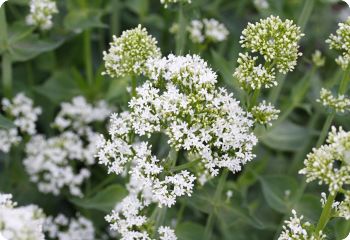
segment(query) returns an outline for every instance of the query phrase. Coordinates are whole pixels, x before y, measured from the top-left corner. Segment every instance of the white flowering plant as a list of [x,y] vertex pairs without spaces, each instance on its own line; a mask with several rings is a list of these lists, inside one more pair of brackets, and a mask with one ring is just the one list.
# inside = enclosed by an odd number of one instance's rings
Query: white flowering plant
[[219,0],[112,0],[98,1],[76,0],[8,0],[0,8],[0,240],[250,240],[254,239],[279,240],[344,240],[350,233],[350,86],[350,26],[349,9],[345,2],[334,0],[259,0],[241,1]]

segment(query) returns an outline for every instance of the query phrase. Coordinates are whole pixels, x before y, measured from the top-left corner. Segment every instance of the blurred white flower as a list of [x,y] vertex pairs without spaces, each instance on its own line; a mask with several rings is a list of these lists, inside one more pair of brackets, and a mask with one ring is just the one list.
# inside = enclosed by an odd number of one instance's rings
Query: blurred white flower
[[28,16],[26,18],[26,23],[29,25],[38,27],[41,30],[47,30],[52,28],[53,22],[52,23],[53,14],[57,14],[58,12],[57,5],[56,7],[56,2],[51,0],[31,0],[30,3],[30,12]]

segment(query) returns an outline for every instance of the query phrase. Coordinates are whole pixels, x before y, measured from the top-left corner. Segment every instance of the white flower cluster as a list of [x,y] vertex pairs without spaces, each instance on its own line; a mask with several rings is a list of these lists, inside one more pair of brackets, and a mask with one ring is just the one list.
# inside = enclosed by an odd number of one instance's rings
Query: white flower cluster
[[51,216],[46,218],[45,222],[43,226],[44,232],[48,235],[49,239],[62,240],[95,240],[95,232],[93,224],[90,220],[84,217],[79,215],[75,218],[68,219],[64,214],[58,214],[55,218]]
[[160,0],[161,4],[163,4],[166,9],[170,4],[174,4],[179,2],[180,3],[187,3],[189,4],[193,1],[189,0]]
[[157,45],[157,40],[148,34],[147,30],[140,25],[138,27],[130,30],[124,31],[120,37],[113,36],[113,42],[110,43],[110,48],[107,52],[103,52],[105,64],[106,71],[101,74],[107,74],[113,77],[122,77],[128,75],[138,75],[144,73],[146,61],[150,58],[157,57],[161,56],[160,51]]
[[72,99],[72,102],[65,102],[61,104],[61,109],[54,121],[54,126],[58,128],[61,132],[69,128],[74,130],[80,134],[83,134],[91,130],[90,129],[89,124],[96,122],[103,122],[108,118],[111,113],[111,109],[106,102],[102,100],[98,102],[95,106],[87,102],[83,96],[77,96]]
[[326,61],[324,56],[323,56],[321,51],[320,50],[316,50],[312,56],[312,60],[313,64],[317,67],[321,67],[325,65],[325,61]]
[[[338,191],[343,189],[345,185],[350,184],[350,167],[349,163],[350,141],[350,132],[346,132],[340,127],[338,131],[335,127],[332,127],[332,130],[329,134],[327,140],[327,145],[323,145],[319,148],[315,148],[312,152],[308,154],[306,159],[304,162],[305,166],[299,173],[307,176],[307,182],[318,180],[320,184],[324,183],[328,185],[330,194],[336,194]],[[344,189],[345,193],[347,191]]]
[[26,17],[26,21],[27,25],[39,27],[41,31],[42,30],[47,30],[52,28],[53,22],[52,23],[53,14],[57,14],[58,12],[57,5],[56,7],[56,2],[51,0],[31,0],[30,3],[30,12],[28,16]]
[[271,122],[277,119],[278,119],[278,115],[280,112],[280,110],[275,109],[273,105],[270,104],[272,103],[266,103],[265,99],[264,101],[257,106],[254,106],[251,111],[254,118],[258,123],[266,125],[265,124],[272,126],[271,125],[273,124]]
[[238,60],[239,65],[234,73],[234,77],[236,77],[241,84],[243,89],[248,90],[260,89],[262,87],[268,88],[277,84],[275,81],[275,67],[280,72],[285,74],[289,71],[293,70],[296,64],[298,57],[302,55],[298,50],[298,43],[303,35],[298,27],[290,20],[282,21],[279,17],[271,16],[266,19],[261,20],[255,24],[249,23],[247,27],[243,30],[240,42],[241,46],[251,51],[251,53],[259,53],[263,58],[266,63],[257,65],[258,58],[247,53],[241,54]]
[[[121,236],[120,240],[136,239],[153,240],[152,235],[148,230],[147,226],[151,226],[150,220],[146,216],[142,215],[142,210],[149,205],[148,203],[139,199],[136,195],[131,194],[123,199],[115,208],[110,215],[106,215],[106,221],[111,224],[111,230],[117,231]],[[177,238],[173,230],[166,226],[161,226],[157,229],[159,240],[176,240]]]
[[311,224],[308,222],[303,222],[303,216],[298,217],[296,212],[293,208],[292,212],[293,216],[288,220],[285,221],[285,225],[283,226],[283,230],[281,234],[278,239],[279,240],[322,240],[326,239],[326,235],[321,232],[320,232],[318,236],[316,237],[311,230]]
[[2,99],[2,109],[5,113],[14,123],[15,127],[7,130],[1,129],[0,132],[0,150],[6,153],[10,151],[11,146],[20,142],[22,138],[20,135],[33,135],[36,133],[36,129],[35,125],[39,115],[41,114],[41,108],[37,107],[34,107],[33,102],[30,98],[26,97],[23,93],[18,93],[12,100],[6,99],[7,98]]
[[[129,190],[130,194],[116,209],[107,219],[112,225],[125,239],[140,238],[149,239],[146,231],[142,231],[143,227],[147,222],[147,217],[140,215],[141,210],[152,203],[157,203],[160,207],[165,206],[170,207],[175,204],[177,196],[191,195],[193,188],[195,177],[186,170],[175,173],[171,170],[176,161],[170,153],[168,158],[160,160],[151,153],[151,144],[140,140],[142,136],[149,137],[154,133],[161,132],[166,134],[169,138],[168,142],[174,151],[184,150],[189,154],[196,155],[201,160],[199,164],[205,173],[214,176],[218,174],[220,168],[227,168],[234,172],[241,171],[241,166],[253,158],[252,148],[258,142],[251,130],[253,123],[250,114],[244,111],[233,97],[223,89],[216,89],[217,76],[200,57],[195,55],[179,56],[169,55],[168,57],[151,59],[146,62],[148,80],[136,89],[137,94],[129,102],[130,111],[112,115],[109,132],[111,139],[107,140],[101,138],[100,149],[98,156],[100,163],[108,167],[108,171],[118,174],[128,172],[130,176]],[[173,235],[169,232],[163,236]],[[134,231],[136,226],[140,231]]]
[[349,66],[350,60],[350,17],[348,17],[348,19],[343,23],[339,23],[339,27],[336,32],[336,35],[331,34],[329,38],[329,39],[325,42],[329,44],[331,49],[333,49],[337,50],[341,52],[341,55],[336,59],[336,63],[341,66],[344,70]]
[[348,98],[344,95],[340,95],[337,97],[335,97],[333,96],[331,91],[326,89],[322,88],[320,94],[320,99],[316,100],[321,103],[322,103],[323,106],[328,107],[335,110],[336,112],[340,112],[343,113],[350,110],[350,99]]
[[187,29],[190,35],[190,39],[195,43],[202,43],[206,41],[209,42],[220,42],[226,40],[229,33],[229,32],[225,26],[225,25],[221,23],[215,19],[204,19],[200,20],[192,20],[190,24]]
[[24,160],[24,165],[30,177],[31,181],[36,182],[39,190],[45,193],[51,193],[57,196],[63,190],[68,190],[71,195],[78,196],[82,196],[81,187],[85,180],[90,177],[90,173],[89,166],[95,164],[95,156],[98,151],[99,133],[95,132],[91,124],[98,122],[102,122],[106,120],[111,111],[105,102],[101,101],[95,106],[88,104],[84,97],[79,96],[73,99],[71,103],[62,103],[62,109],[58,114],[54,122],[54,126],[58,127],[62,131],[59,135],[47,139],[43,136],[39,135],[33,137],[28,143],[26,147],[26,157]]
[[43,213],[41,209],[34,205],[30,205],[21,207],[14,207],[18,204],[12,202],[12,195],[8,194],[4,194],[0,193],[0,235],[6,239],[17,240],[44,240],[45,238],[42,230],[42,226],[45,218]]

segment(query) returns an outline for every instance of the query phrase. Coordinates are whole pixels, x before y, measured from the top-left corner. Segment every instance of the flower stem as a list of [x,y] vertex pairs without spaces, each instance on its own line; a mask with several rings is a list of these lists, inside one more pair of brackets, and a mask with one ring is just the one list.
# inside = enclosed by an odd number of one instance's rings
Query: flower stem
[[323,231],[324,228],[327,224],[331,217],[332,207],[334,201],[336,196],[336,194],[330,194],[328,197],[324,207],[322,211],[321,215],[314,233],[317,238],[319,236],[321,231]]
[[215,217],[215,213],[217,206],[218,202],[219,203],[221,196],[229,171],[226,167],[220,177],[219,181],[214,197],[214,206],[213,206],[207,219],[204,235],[205,236],[205,240],[209,240],[211,239],[214,223]]
[[90,37],[91,39],[91,34],[90,30],[85,30],[85,32],[83,34],[84,49],[85,65],[85,71],[87,79],[89,85],[91,85],[93,81],[93,72],[92,57],[91,44]]
[[135,75],[132,75],[131,78],[131,88],[132,86],[131,93],[132,97],[135,97],[137,93],[136,91],[137,85],[137,80]]
[[260,93],[260,89],[255,89],[251,98],[249,102],[249,110],[250,110],[255,106],[256,106]]
[[275,105],[280,94],[286,78],[286,75],[284,75],[278,74],[277,77],[278,79],[279,77],[278,84],[275,88],[273,88],[269,95],[269,100],[271,103],[271,104]]
[[0,50],[2,50],[3,51],[2,56],[2,75],[3,89],[3,93],[5,97],[10,98],[12,97],[12,60],[10,54],[6,51],[7,45],[7,23],[6,19],[5,6],[3,6],[0,10]]
[[186,21],[184,13],[184,7],[182,3],[179,4],[178,19],[178,26],[179,26],[176,38],[176,53],[179,55],[184,54],[185,43],[186,33]]
[[314,7],[315,0],[306,0],[304,4],[303,8],[297,23],[300,27],[302,31],[305,29],[307,22],[311,15],[312,11]]

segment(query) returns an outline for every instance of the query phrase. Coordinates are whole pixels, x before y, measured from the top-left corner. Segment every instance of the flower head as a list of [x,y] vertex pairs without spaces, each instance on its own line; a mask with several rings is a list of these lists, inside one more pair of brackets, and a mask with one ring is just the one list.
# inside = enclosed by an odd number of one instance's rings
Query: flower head
[[42,230],[42,226],[44,221],[44,215],[42,210],[38,207],[34,205],[31,205],[19,207],[14,207],[18,204],[12,202],[12,195],[8,194],[4,194],[0,193],[0,236],[2,236],[6,239],[17,240],[44,240],[45,238]]
[[253,24],[249,23],[246,29],[243,30],[240,42],[243,47],[249,49],[254,53],[259,53],[264,57],[265,61],[274,63],[279,72],[285,73],[294,69],[297,59],[301,54],[298,49],[298,43],[303,35],[299,27],[294,24],[291,20],[282,21],[278,16],[271,16],[266,19],[262,19],[259,23]]
[[317,100],[317,101],[322,103],[323,106],[328,107],[335,110],[336,112],[340,112],[343,113],[346,111],[350,110],[350,99],[346,97],[343,95],[339,95],[338,97],[334,97],[332,94],[332,92],[326,89],[322,88],[320,94],[320,99]]
[[221,23],[215,19],[203,19],[201,20],[192,20],[190,24],[187,29],[190,35],[190,39],[195,43],[203,43],[204,41],[213,42],[220,42],[226,40],[227,36],[228,36],[229,32],[225,26],[225,25]]
[[293,216],[288,220],[285,221],[285,225],[283,226],[283,230],[278,239],[279,240],[322,240],[326,239],[326,235],[325,235],[321,232],[317,238],[313,235],[312,228],[311,224],[308,222],[303,222],[303,216],[299,217],[294,209],[292,211]]
[[55,217],[50,216],[46,218],[43,228],[45,233],[52,239],[63,240],[78,240],[82,239],[87,240],[92,240],[96,239],[95,236],[95,232],[93,224],[90,220],[80,215],[75,218],[68,219],[64,214],[60,214]]
[[149,35],[146,29],[141,27],[139,24],[138,27],[133,29],[124,31],[120,37],[113,36],[113,42],[110,43],[110,48],[108,51],[103,53],[104,57],[106,71],[102,74],[107,74],[113,77],[122,77],[126,75],[138,75],[144,73],[145,69],[145,65],[146,61],[150,58],[160,57],[160,50],[157,46],[157,42],[156,39]]
[[265,99],[264,101],[257,106],[254,106],[252,109],[252,114],[256,121],[261,124],[265,124],[272,125],[271,122],[277,119],[278,119],[278,114],[281,112],[273,107],[271,104],[272,103],[266,103]]
[[52,28],[53,23],[52,22],[52,15],[58,13],[58,8],[57,10],[56,2],[51,0],[31,0],[30,5],[30,13],[26,18],[26,23],[29,25],[38,27],[41,30],[47,30],[51,28]]
[[163,4],[166,9],[170,4],[181,3],[187,3],[189,4],[193,1],[189,0],[160,0],[161,4]]
[[327,141],[328,144],[316,149],[316,148],[310,153],[307,155],[307,159],[304,161],[305,167],[298,173],[306,175],[308,183],[317,179],[320,184],[324,183],[328,185],[329,191],[332,194],[334,194],[345,186],[346,184],[350,184],[350,167],[349,163],[350,141],[350,133],[345,131],[340,127],[338,131],[334,126],[329,134]]
[[322,52],[320,50],[316,50],[312,56],[312,61],[316,67],[320,67],[324,66],[325,62],[325,58],[326,57],[322,56]]
[[337,30],[335,35],[333,34],[330,35],[329,39],[325,40],[327,41],[325,42],[329,44],[331,49],[333,49],[338,50],[341,54],[336,60],[337,64],[339,64],[344,70],[349,66],[350,60],[350,18],[349,18],[343,23],[339,23],[339,27]]
[[247,91],[252,90],[259,89],[263,87],[268,88],[272,87],[277,85],[277,81],[275,79],[275,75],[274,68],[269,69],[264,67],[262,64],[257,65],[256,63],[259,57],[253,57],[246,53],[244,54],[240,53],[237,62],[238,62],[238,66],[235,71],[233,75],[239,82],[242,88]]

